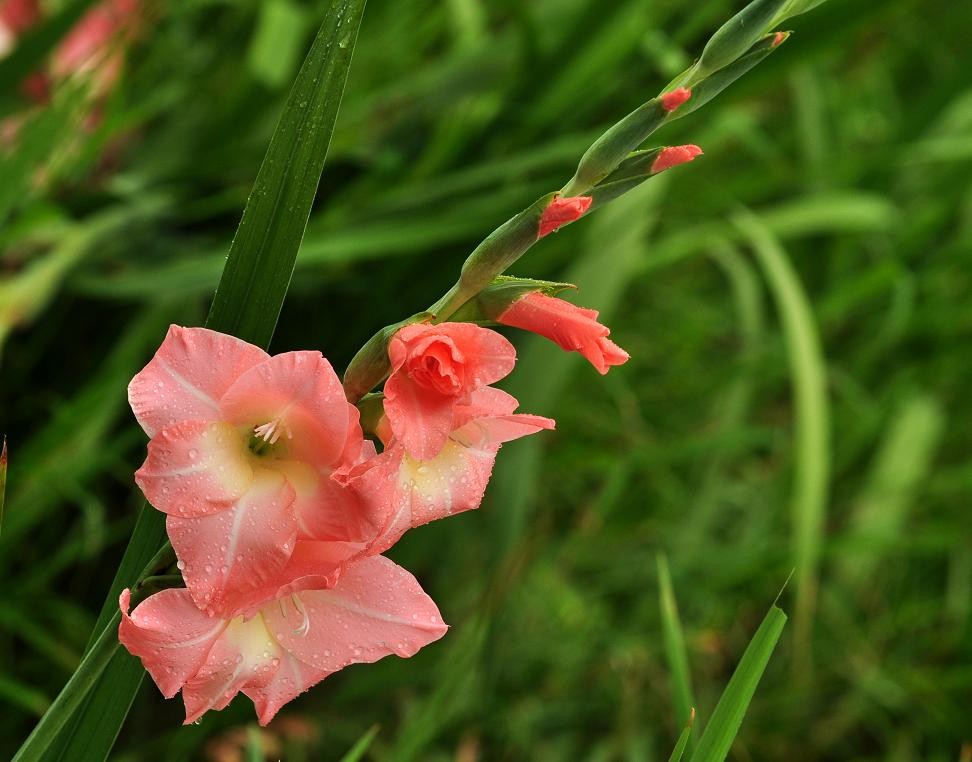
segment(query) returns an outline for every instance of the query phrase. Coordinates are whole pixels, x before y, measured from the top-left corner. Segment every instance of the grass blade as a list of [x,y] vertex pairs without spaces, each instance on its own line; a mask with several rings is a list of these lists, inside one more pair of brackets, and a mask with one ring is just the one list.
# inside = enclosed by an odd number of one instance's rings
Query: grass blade
[[689,717],[669,758],[669,762],[680,762],[685,752],[690,740],[695,718],[695,712],[694,708],[690,710]]
[[777,644],[787,619],[786,613],[774,605],[767,614],[747,648],[728,685],[722,695],[710,720],[707,724],[695,752],[691,758],[691,762],[721,762],[726,759],[760,679]]
[[370,747],[379,731],[379,725],[374,725],[363,735],[359,739],[345,755],[341,758],[340,762],[359,762]]
[[807,676],[811,663],[810,639],[817,595],[819,567],[830,476],[830,411],[826,388],[825,363],[811,305],[796,273],[779,244],[766,227],[754,215],[744,214],[737,217],[736,223],[751,242],[758,262],[765,276],[781,319],[795,404],[795,469],[793,493],[793,549],[796,572],[796,605],[794,629],[797,674]]
[[686,647],[667,558],[664,554],[658,554],[657,559],[659,590],[659,599],[664,647],[671,676],[673,695],[676,713],[676,720],[680,723],[690,722],[693,712],[694,701]]
[[[229,253],[206,326],[268,347],[289,283],[319,181],[346,81],[365,0],[334,0],[292,89],[249,198]],[[165,535],[163,514],[144,506],[94,630],[97,639],[82,661],[79,672],[94,678],[78,684],[73,677],[65,690],[72,689],[68,700],[63,691],[17,754],[17,761],[70,758],[103,759],[108,755],[145,673],[136,660],[120,649],[114,631],[119,590],[136,582],[137,576],[162,545]],[[81,706],[76,718],[70,717]]]

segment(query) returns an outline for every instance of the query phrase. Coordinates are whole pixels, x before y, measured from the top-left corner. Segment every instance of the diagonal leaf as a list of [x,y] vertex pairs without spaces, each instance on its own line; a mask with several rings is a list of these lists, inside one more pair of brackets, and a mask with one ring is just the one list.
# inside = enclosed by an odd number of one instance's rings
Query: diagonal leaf
[[721,697],[692,757],[690,762],[722,762],[727,757],[758,684],[777,644],[787,619],[786,614],[774,604],[767,614],[745,651],[741,660]]
[[693,707],[690,711],[688,719],[669,758],[669,762],[680,762],[685,752],[690,740],[695,718],[695,711]]
[[672,682],[676,715],[676,720],[681,723],[690,721],[693,714],[694,701],[688,659],[684,637],[667,558],[664,554],[658,554],[657,559],[659,586],[659,599],[664,647]]
[[[288,98],[234,238],[206,326],[268,347],[285,297],[316,192],[350,66],[351,59],[366,0],[333,0]],[[122,588],[136,583],[140,572],[161,547],[165,536],[163,514],[144,506],[94,630],[94,640],[73,679],[58,698],[19,751],[15,760],[64,759],[102,760],[108,755],[144,675],[139,663],[119,647],[114,631],[118,596]],[[76,682],[77,673],[85,675],[84,682]],[[70,715],[83,704],[76,718]]]

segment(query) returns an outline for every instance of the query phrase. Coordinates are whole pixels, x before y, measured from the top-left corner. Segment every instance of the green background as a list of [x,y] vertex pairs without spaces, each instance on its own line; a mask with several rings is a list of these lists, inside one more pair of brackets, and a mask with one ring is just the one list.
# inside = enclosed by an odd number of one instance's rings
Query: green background
[[[813,616],[791,619],[739,734],[733,760],[956,760],[972,739],[972,521],[969,517],[972,354],[972,71],[968,62],[972,15],[946,0],[831,1],[787,24],[795,33],[772,57],[708,106],[660,132],[652,144],[698,143],[707,153],[534,247],[512,273],[578,282],[577,303],[598,308],[633,360],[605,377],[544,341],[515,336],[522,360],[507,385],[528,412],[556,417],[559,429],[504,447],[483,510],[414,530],[388,554],[417,575],[453,629],[414,658],[348,668],[288,706],[265,735],[268,759],[337,759],[374,725],[380,726],[368,753],[378,760],[665,760],[692,703],[704,724],[749,639],[795,565],[795,536],[820,555],[819,592]],[[0,428],[9,439],[10,463],[0,546],[0,757],[15,750],[76,665],[141,503],[131,475],[144,456],[144,438],[126,407],[125,386],[158,344],[168,323],[200,324],[284,97],[323,13],[323,2],[152,2],[122,80],[103,105],[98,127],[81,127],[82,94],[67,86],[33,122],[0,175]],[[318,199],[271,349],[318,348],[339,368],[376,329],[426,307],[451,284],[465,255],[497,224],[569,178],[582,151],[604,128],[653,95],[696,56],[707,38],[742,3],[714,0],[536,0],[370,0]],[[252,710],[245,698],[183,730],[179,700],[166,702],[146,680],[115,751],[119,760],[220,759],[221,747],[253,754]],[[684,630],[694,697],[673,676],[659,602],[658,554],[666,555]],[[4,115],[25,109],[14,94],[0,102]],[[783,249],[752,245],[767,228]],[[792,582],[780,604],[795,615]],[[806,519],[825,510],[820,532]]]

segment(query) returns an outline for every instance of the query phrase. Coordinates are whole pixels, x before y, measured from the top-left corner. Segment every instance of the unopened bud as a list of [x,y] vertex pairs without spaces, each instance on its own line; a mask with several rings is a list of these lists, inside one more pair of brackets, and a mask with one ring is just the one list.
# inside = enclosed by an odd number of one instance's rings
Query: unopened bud
[[691,161],[698,156],[703,154],[702,150],[698,145],[688,144],[689,145],[673,146],[664,148],[658,155],[652,164],[650,170],[651,174],[656,174],[673,167]]
[[575,197],[559,197],[554,199],[546,208],[541,216],[538,234],[538,238],[542,238],[564,225],[577,220],[590,208],[593,199],[588,196],[577,196]]
[[787,39],[790,33],[782,31],[779,31],[775,33],[773,40],[771,44],[771,48],[775,48]]
[[669,113],[677,109],[687,101],[689,100],[692,94],[691,90],[680,86],[679,88],[663,94],[660,97],[661,104],[664,110]]

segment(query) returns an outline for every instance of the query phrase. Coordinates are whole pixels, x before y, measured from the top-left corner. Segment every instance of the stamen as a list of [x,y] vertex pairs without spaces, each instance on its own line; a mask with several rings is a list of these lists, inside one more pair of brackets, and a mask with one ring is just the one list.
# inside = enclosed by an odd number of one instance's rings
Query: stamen
[[254,434],[271,445],[276,444],[282,434],[286,433],[287,439],[292,439],[292,433],[287,426],[278,419],[274,420],[254,428]]
[[309,616],[304,608],[302,603],[296,593],[292,593],[291,597],[294,607],[302,617],[301,625],[293,630],[294,633],[301,636],[305,636],[309,631],[310,621]]

